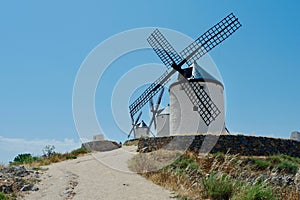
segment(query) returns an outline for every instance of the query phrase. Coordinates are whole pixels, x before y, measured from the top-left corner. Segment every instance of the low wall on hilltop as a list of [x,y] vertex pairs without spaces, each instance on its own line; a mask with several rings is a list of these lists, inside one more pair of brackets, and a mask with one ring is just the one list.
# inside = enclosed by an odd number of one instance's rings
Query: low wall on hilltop
[[237,135],[195,135],[191,136],[178,136],[160,137],[152,138],[140,139],[138,145],[138,152],[149,152],[154,151],[159,149],[180,150],[189,150],[198,153],[213,153],[220,152],[232,154],[237,154],[247,156],[268,156],[272,155],[283,154],[295,157],[300,157],[300,142],[292,140],[286,139],[273,138],[265,137],[260,137]]
[[110,141],[104,140],[102,141],[93,141],[85,143],[82,144],[82,148],[86,148],[87,150],[94,151],[98,151],[102,152],[105,151],[109,151],[120,148],[121,146],[121,145],[113,141]]

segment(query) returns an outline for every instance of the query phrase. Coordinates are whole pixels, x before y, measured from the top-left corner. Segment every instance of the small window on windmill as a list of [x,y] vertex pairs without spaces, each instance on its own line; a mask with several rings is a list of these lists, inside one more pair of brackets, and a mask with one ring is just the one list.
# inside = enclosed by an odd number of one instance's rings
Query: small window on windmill
[[197,106],[193,106],[193,111],[198,111],[198,107]]

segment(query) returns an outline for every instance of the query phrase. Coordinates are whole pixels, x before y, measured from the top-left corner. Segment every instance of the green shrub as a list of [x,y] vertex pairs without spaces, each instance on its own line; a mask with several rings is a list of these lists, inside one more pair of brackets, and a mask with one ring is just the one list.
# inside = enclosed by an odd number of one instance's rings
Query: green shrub
[[9,196],[0,192],[0,200],[8,200],[9,198]]
[[80,154],[85,154],[89,152],[86,148],[79,148],[74,150],[70,153],[73,155],[78,156]]
[[14,158],[13,162],[10,162],[10,165],[27,164],[30,164],[35,161],[39,161],[41,159],[38,157],[34,157],[29,153],[25,153],[23,154],[19,154]]
[[196,163],[195,159],[192,158],[185,155],[183,155],[181,156],[174,161],[170,166],[172,168],[178,171],[178,169],[183,170],[199,170],[200,168],[200,166]]
[[209,197],[215,200],[229,200],[232,195],[234,191],[234,183],[230,176],[226,174],[216,173],[211,173],[207,178],[203,178],[202,181],[202,183],[204,187],[204,193],[206,197]]
[[296,174],[298,170],[298,164],[296,164],[292,162],[285,160],[282,161],[276,165],[276,169],[280,171],[284,171],[284,172],[292,174]]
[[69,159],[77,159],[77,156],[73,155],[67,155],[66,157],[67,161]]
[[300,162],[300,159],[298,158],[293,157],[286,155],[275,155],[267,158],[267,160],[273,163],[273,168],[277,169],[279,171],[283,171],[287,173],[294,174],[296,174],[298,170]]
[[272,167],[272,163],[268,160],[253,158],[248,158],[248,163],[249,161],[251,165],[255,168],[260,170],[264,170],[269,168]]
[[222,152],[217,152],[213,154],[213,157],[219,159],[224,159],[225,158],[225,154]]
[[261,182],[262,183],[258,183],[252,186],[250,185],[245,185],[241,187],[236,189],[236,191],[240,190],[238,191],[240,192],[235,192],[232,198],[232,200],[274,200],[278,199],[273,195],[272,189],[267,185]]
[[219,173],[214,172],[207,177],[202,179],[202,182],[204,190],[204,194],[206,198],[208,197],[215,200],[230,200],[228,199],[235,200],[274,200],[278,199],[273,195],[272,189],[267,185],[262,182],[260,182],[252,186],[242,182],[232,179],[229,175],[225,174]]

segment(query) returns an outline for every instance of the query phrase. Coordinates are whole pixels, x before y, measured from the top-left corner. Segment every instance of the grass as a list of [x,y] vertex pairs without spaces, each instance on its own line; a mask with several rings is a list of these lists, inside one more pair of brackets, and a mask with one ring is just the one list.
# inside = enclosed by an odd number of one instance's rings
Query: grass
[[4,164],[0,163],[0,169],[4,168],[6,166]]
[[251,165],[254,168],[258,170],[265,170],[272,167],[272,163],[270,161],[262,159],[252,158],[248,158],[247,160]]
[[228,200],[233,195],[234,191],[234,183],[230,176],[226,174],[218,173],[214,172],[207,177],[208,178],[203,178],[202,181],[203,187],[203,191],[204,197],[208,197],[217,200]]
[[299,158],[296,158],[285,155],[275,155],[273,156],[272,156],[264,158],[255,158],[251,157],[246,159],[246,162],[250,163],[251,167],[258,170],[264,170],[268,169],[272,170],[276,170],[280,172],[284,172],[290,174],[294,174],[294,175],[298,172],[299,168],[300,160]]
[[82,155],[91,152],[89,151],[85,148],[79,148],[77,149],[76,149],[70,152],[72,153],[69,154],[76,156]]
[[230,200],[228,199],[235,200],[276,200],[278,199],[273,192],[271,187],[263,182],[259,182],[253,185],[245,184],[247,183],[232,179],[228,174],[224,174],[219,172],[215,172],[211,174],[207,178],[203,178],[203,193],[205,198],[210,198],[216,200]]
[[49,156],[34,157],[30,154],[28,153],[24,154],[20,154],[15,157],[13,162],[10,162],[10,166],[17,165],[24,165],[28,167],[32,167],[30,166],[36,167],[50,165],[51,163],[55,163],[60,162],[66,160],[73,159],[77,159],[77,157],[85,154],[90,152],[87,149],[83,148],[79,148],[74,150],[69,153],[63,153],[65,154],[57,153],[53,153],[49,154]]
[[174,162],[164,168],[171,168],[176,174],[183,175],[185,173],[189,173],[191,171],[201,171],[201,170],[200,166],[196,163],[195,159],[186,155],[181,155],[183,156],[178,157]]
[[0,200],[8,200],[11,198],[6,194],[4,194],[0,192]]
[[272,188],[268,185],[261,182],[258,183],[254,185],[243,185],[239,187],[241,188],[236,188],[237,190],[235,191],[238,191],[234,193],[231,199],[234,200],[276,200],[278,199],[272,190]]
[[[272,177],[290,177],[296,179],[298,171],[298,167],[300,163],[300,159],[284,155],[278,155],[266,157],[248,157],[219,153],[209,154],[205,156],[196,154],[192,152],[186,152],[177,157],[170,163],[155,171],[147,171],[139,170],[140,168],[145,169],[144,165],[148,165],[155,162],[156,157],[151,154],[151,153],[139,154],[134,157],[135,162],[131,163],[141,175],[149,179],[155,183],[176,192],[178,199],[205,199],[224,200],[228,199],[237,200],[274,200],[278,199],[291,200],[299,199],[300,195],[294,185],[282,185],[283,183],[270,181]],[[167,153],[172,153],[172,151],[165,151],[163,157],[167,157]]]
[[128,140],[122,145],[127,146],[138,146],[139,140]]
[[162,150],[163,149],[145,154],[138,154],[131,159],[128,163],[129,168],[133,171],[139,173],[144,173],[157,171],[164,168],[166,166],[170,164],[182,154],[178,151],[174,151]]

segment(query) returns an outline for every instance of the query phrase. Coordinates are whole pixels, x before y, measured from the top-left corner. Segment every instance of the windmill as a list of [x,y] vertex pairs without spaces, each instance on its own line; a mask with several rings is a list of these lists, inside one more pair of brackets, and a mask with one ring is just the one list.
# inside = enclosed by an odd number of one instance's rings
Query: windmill
[[154,129],[157,129],[157,125],[156,118],[157,114],[160,112],[159,108],[161,101],[164,91],[164,88],[162,88],[158,97],[157,102],[154,106],[153,99],[154,98],[150,99],[150,110],[152,114],[152,115],[149,125],[149,133],[150,131],[153,136],[153,133],[151,131],[151,127],[153,123],[154,125]]
[[[147,40],[167,68],[166,72],[164,73],[145,90],[129,107],[130,115],[133,116],[151,99],[169,82],[171,77],[178,71],[181,80],[180,82],[180,86],[185,93],[193,107],[207,127],[220,115],[221,111],[214,102],[208,93],[206,92],[205,87],[197,82],[189,81],[192,75],[193,66],[197,60],[203,56],[235,32],[241,25],[237,18],[231,13],[207,31],[188,46],[178,54],[158,29],[154,30]],[[186,63],[189,67],[185,69],[181,67]],[[171,114],[172,110],[170,110]]]
[[140,112],[137,118],[136,119],[135,121],[133,117],[131,114],[132,128],[129,133],[128,135],[128,139],[130,137],[133,132],[134,136],[137,134],[135,133],[136,131],[137,126],[138,128],[139,123],[138,122],[141,117],[142,113],[143,112]]

